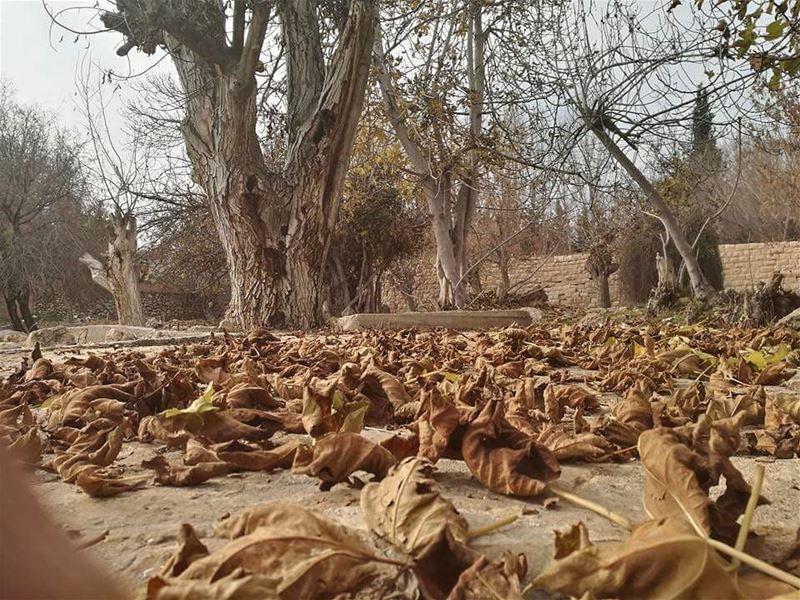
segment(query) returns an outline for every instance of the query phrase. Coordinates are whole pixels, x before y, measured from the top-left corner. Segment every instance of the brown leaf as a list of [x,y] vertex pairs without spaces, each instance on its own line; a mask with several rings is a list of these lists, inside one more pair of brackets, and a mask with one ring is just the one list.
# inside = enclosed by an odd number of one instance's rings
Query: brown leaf
[[415,572],[427,597],[444,598],[452,589],[462,572],[474,562],[477,556],[467,545],[468,524],[451,503],[440,495],[431,476],[434,467],[427,460],[419,458],[408,458],[398,465],[379,483],[371,483],[364,487],[361,494],[361,506],[364,519],[371,530],[414,558],[416,563]]
[[189,466],[185,466],[173,463],[169,463],[163,455],[157,455],[151,459],[142,461],[141,466],[156,471],[155,481],[161,485],[182,487],[199,485],[211,478],[226,475],[230,470],[228,464],[222,461],[212,462],[203,462]]
[[38,463],[41,457],[42,451],[42,441],[35,427],[31,427],[27,432],[18,436],[8,447],[9,454],[15,458],[19,462],[30,465],[34,465]]
[[131,491],[142,487],[146,482],[145,478],[136,476],[128,478],[123,478],[116,472],[92,465],[88,465],[80,470],[75,480],[75,484],[79,486],[84,492],[93,497],[110,497],[127,491]]
[[777,430],[783,425],[800,425],[800,394],[781,393],[767,396],[765,406],[765,413],[764,424],[766,429],[771,430]]
[[178,547],[174,555],[172,555],[162,567],[160,575],[164,577],[175,577],[181,574],[192,562],[209,555],[208,549],[199,539],[195,531],[191,525],[185,523],[180,526],[177,537],[178,541]]
[[394,570],[385,560],[374,556],[371,550],[363,544],[356,533],[296,505],[274,503],[259,506],[231,519],[227,531],[238,534],[228,543],[207,557],[195,561],[181,574],[180,579],[212,582],[231,575],[241,568],[243,573],[269,575],[275,582],[275,597],[285,599],[333,597],[341,593],[355,593],[372,580]]
[[573,384],[557,385],[551,384],[546,387],[544,391],[544,410],[551,424],[559,424],[564,414],[564,408],[568,406],[574,409],[580,408],[585,411],[591,411],[595,410],[599,407],[599,403],[595,395],[589,392],[583,388]]
[[483,408],[476,419],[468,425],[462,444],[462,453],[465,462],[474,476],[492,491],[503,494],[523,496],[534,496],[542,493],[548,482],[557,478],[560,474],[560,466],[551,451],[542,445],[530,440],[522,440],[518,431],[509,428],[502,420],[503,410],[502,404],[491,400]]
[[215,446],[214,451],[220,460],[228,464],[231,469],[253,471],[270,471],[280,468],[286,469],[291,468],[296,454],[299,448],[304,445],[299,439],[292,439],[277,447],[268,450],[259,448],[253,445],[235,441]]
[[450,398],[445,398],[435,386],[429,390],[423,390],[419,414],[416,422],[419,439],[419,455],[435,463],[443,455],[452,434],[459,425],[460,413]]
[[184,447],[188,439],[194,435],[200,435],[215,443],[225,442],[238,439],[259,440],[268,439],[274,432],[276,428],[263,429],[245,424],[236,419],[226,410],[220,411],[211,411],[198,414],[182,414],[172,417],[167,417],[162,414],[141,419],[139,430],[139,438],[145,441],[149,436],[167,442],[169,446]]
[[371,400],[382,398],[387,399],[394,409],[398,409],[405,404],[412,401],[412,399],[401,382],[394,376],[378,368],[374,365],[370,365],[363,373],[361,377],[361,381],[364,386],[364,394]]
[[230,575],[211,582],[159,576],[149,579],[146,595],[146,600],[269,600],[277,597],[276,580],[268,575],[247,575],[241,569],[233,571]]
[[[750,487],[728,458],[738,449],[739,439],[738,421],[741,417],[713,422],[704,416],[688,432],[676,429],[659,428],[645,432],[640,436],[638,447],[645,475],[643,502],[646,510],[652,518],[671,517],[687,519],[704,532],[727,541],[734,539],[738,528],[736,521],[745,509],[750,493]],[[713,502],[708,495],[710,488],[718,483],[721,476],[725,476],[726,488],[723,494]]]
[[417,456],[419,449],[419,438],[416,433],[406,430],[400,430],[400,431],[381,441],[380,445],[390,451],[395,458],[399,461],[410,457]]
[[455,587],[446,600],[482,600],[487,599],[522,600],[523,596],[520,583],[527,571],[527,566],[524,555],[515,556],[507,552],[497,560],[491,561],[482,555],[469,569],[462,573]]
[[532,582],[535,587],[576,597],[589,593],[598,598],[618,598],[622,600],[638,600],[642,598],[724,598],[733,600],[753,598],[750,590],[743,592],[735,574],[727,569],[727,562],[722,559],[694,532],[684,519],[659,519],[646,522],[636,527],[626,542],[579,546],[572,552],[557,560]]
[[613,446],[605,439],[593,433],[584,433],[572,435],[554,426],[550,425],[539,434],[536,441],[551,450],[558,461],[563,462],[577,460],[596,462],[605,460],[613,450]]
[[313,448],[303,446],[297,451],[292,469],[296,473],[320,478],[327,487],[348,480],[349,475],[360,470],[366,471],[375,475],[379,478],[383,478],[392,466],[397,462],[391,452],[355,433],[330,433],[317,440]]

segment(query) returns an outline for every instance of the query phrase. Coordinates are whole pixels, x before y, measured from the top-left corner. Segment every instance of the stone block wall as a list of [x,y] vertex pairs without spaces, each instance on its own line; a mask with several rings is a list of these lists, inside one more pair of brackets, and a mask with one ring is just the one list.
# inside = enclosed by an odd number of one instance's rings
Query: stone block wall
[[[596,306],[596,286],[585,269],[586,253],[544,257],[533,257],[512,261],[508,275],[515,295],[522,295],[539,287],[546,289],[550,304],[587,308]],[[800,241],[788,242],[720,245],[725,287],[742,290],[769,279],[774,271],[779,270],[785,275],[785,286],[791,289],[800,289]],[[434,306],[437,293],[437,283],[432,268],[424,280],[418,282],[415,295],[421,307],[430,309]],[[384,303],[393,311],[405,310],[405,303],[399,293],[387,283],[384,290]],[[484,263],[481,273],[481,281],[484,289],[495,289],[499,277],[495,264]],[[617,277],[613,274],[610,280],[612,304],[619,305],[621,300]]]
[[784,286],[791,289],[800,289],[800,241],[793,242],[734,244],[719,246],[723,267],[725,287],[738,290],[746,289],[755,285],[760,281],[767,281],[775,271],[779,270],[785,275]]

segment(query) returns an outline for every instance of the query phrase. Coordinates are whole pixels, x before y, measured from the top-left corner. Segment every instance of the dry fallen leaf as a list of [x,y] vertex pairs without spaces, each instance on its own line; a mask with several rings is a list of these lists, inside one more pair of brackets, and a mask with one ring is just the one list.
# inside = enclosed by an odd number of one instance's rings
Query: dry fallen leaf
[[776,591],[791,589],[779,582],[761,589],[762,595],[756,596],[752,587],[743,588],[736,575],[727,568],[728,564],[696,534],[685,520],[668,518],[648,521],[636,527],[627,541],[591,545],[585,536],[568,548],[542,573],[533,580],[534,587],[579,598],[589,593],[593,597],[637,600],[644,598],[676,599],[681,598],[723,598],[733,600],[752,600],[774,596]]
[[356,533],[296,505],[274,503],[259,506],[231,520],[228,532],[234,531],[237,535],[229,542],[206,557],[196,560],[176,579],[169,580],[171,586],[192,586],[201,581],[209,584],[234,574],[240,569],[243,574],[269,576],[274,583],[274,597],[284,599],[332,597],[342,593],[353,593],[387,574],[396,573],[395,562],[377,556],[362,542]]
[[427,598],[446,598],[462,574],[477,558],[477,554],[467,546],[468,524],[450,502],[443,498],[435,488],[435,483],[431,477],[433,466],[426,459],[408,458],[398,465],[379,483],[370,483],[361,492],[361,505],[364,519],[371,530],[413,558],[415,562],[414,571]]
[[463,439],[462,452],[465,462],[474,476],[492,491],[508,495],[529,496],[539,495],[545,490],[547,482],[554,480],[560,475],[560,467],[552,452],[544,446],[531,440],[526,440],[518,431],[503,423],[503,403],[489,401],[474,420],[469,424]]
[[320,478],[325,486],[328,487],[347,480],[352,473],[362,470],[373,474],[380,478],[384,477],[392,466],[397,462],[394,456],[385,448],[355,433],[330,433],[317,440],[313,447],[302,446],[296,452],[292,469],[294,473],[303,474]]

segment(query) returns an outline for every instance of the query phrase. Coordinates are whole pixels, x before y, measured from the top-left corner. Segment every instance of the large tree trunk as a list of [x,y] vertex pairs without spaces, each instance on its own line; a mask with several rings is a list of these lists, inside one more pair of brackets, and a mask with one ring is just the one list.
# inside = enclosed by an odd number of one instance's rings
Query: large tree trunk
[[[228,314],[246,329],[264,325],[307,328],[322,323],[322,308],[327,292],[325,265],[341,189],[348,164],[365,91],[373,33],[374,3],[354,0],[347,23],[327,72],[323,67],[313,2],[284,2],[279,5],[287,45],[292,46],[288,61],[290,131],[286,160],[283,166],[266,165],[256,133],[256,84],[254,72],[226,71],[213,66],[177,40],[166,37],[187,99],[187,112],[183,130],[194,178],[205,190],[219,237],[225,251],[231,286],[231,299]],[[248,42],[247,46],[259,49],[261,45]]]
[[141,298],[139,282],[140,278],[140,271],[137,264],[137,252],[138,248],[136,219],[131,215],[123,215],[117,211],[112,223],[113,236],[109,243],[108,252],[108,262],[106,266],[106,275],[115,303],[119,325],[145,326],[145,321]]
[[611,308],[611,302],[609,277],[618,270],[619,265],[613,261],[613,258],[605,243],[596,246],[590,250],[585,265],[586,269],[597,286],[597,298],[598,306],[602,308]]
[[32,314],[30,307],[30,293],[28,289],[26,289],[17,295],[17,301],[22,319],[27,331],[30,332],[38,329],[38,325]]
[[611,308],[611,299],[608,273],[602,272],[596,276],[595,281],[597,288],[597,296],[598,306],[602,308]]
[[663,224],[686,266],[694,295],[702,300],[713,293],[713,289],[707,280],[702,270],[692,247],[681,230],[673,213],[662,197],[647,178],[625,154],[622,150],[607,133],[601,119],[591,124],[591,130],[615,159],[627,172],[647,196]]
[[4,294],[4,298],[12,327],[14,330],[27,333],[27,329],[24,325],[18,310],[16,295]]
[[87,252],[78,260],[89,268],[93,281],[111,293],[114,300],[119,325],[145,326],[145,319],[140,290],[140,272],[137,262],[138,241],[136,219],[131,215],[124,215],[118,211],[114,215],[110,228],[111,238],[109,242],[106,263],[104,264]]

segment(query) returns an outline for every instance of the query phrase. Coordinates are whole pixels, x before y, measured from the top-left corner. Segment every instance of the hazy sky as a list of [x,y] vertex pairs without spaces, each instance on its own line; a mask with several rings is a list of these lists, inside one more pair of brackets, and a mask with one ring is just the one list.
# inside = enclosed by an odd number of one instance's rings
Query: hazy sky
[[[119,58],[114,51],[122,40],[122,36],[112,32],[80,37],[76,43],[76,35],[53,24],[40,0],[0,0],[0,75],[13,84],[19,101],[37,103],[57,114],[63,125],[83,129],[82,117],[75,105],[76,79],[83,65],[90,61],[99,68],[112,69],[116,75],[135,74],[153,66],[160,56],[148,57],[132,49],[127,58]],[[59,17],[69,26],[77,30],[90,30],[100,26],[94,1],[48,0],[47,5],[53,13],[76,7],[84,7],[83,11],[70,10]],[[115,86],[107,86],[104,96],[111,101],[107,114],[113,128],[119,129],[121,122],[116,110],[127,92],[124,80],[119,90],[114,90]],[[168,61],[164,61],[154,69],[168,70],[170,66]]]

